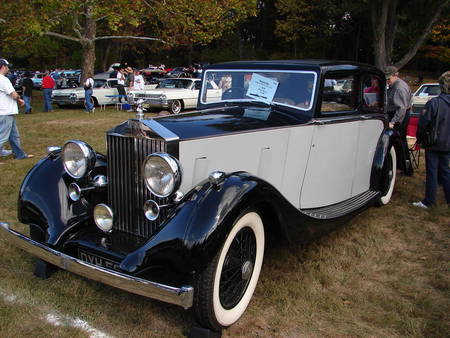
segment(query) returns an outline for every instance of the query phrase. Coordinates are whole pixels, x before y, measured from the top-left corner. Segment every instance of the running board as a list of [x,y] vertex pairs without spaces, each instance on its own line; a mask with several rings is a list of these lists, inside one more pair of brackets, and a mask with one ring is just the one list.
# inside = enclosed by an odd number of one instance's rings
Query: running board
[[379,192],[370,190],[361,194],[339,203],[324,207],[307,209],[301,209],[300,211],[304,214],[310,217],[317,219],[331,219],[340,217],[348,214],[366,205],[374,198],[379,194]]

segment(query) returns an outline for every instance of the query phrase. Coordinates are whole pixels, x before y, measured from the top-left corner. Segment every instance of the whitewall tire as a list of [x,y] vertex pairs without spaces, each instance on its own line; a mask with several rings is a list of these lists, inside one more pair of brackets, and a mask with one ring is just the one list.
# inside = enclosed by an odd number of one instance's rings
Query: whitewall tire
[[232,229],[228,235],[222,248],[199,278],[196,287],[194,309],[198,321],[203,325],[215,330],[232,325],[240,318],[245,311],[252,297],[258,281],[263,261],[265,241],[264,228],[261,218],[257,212],[250,211],[242,214],[235,223]]
[[393,192],[395,184],[396,178],[396,170],[397,166],[396,153],[394,147],[391,147],[390,151],[386,158],[386,161],[384,169],[384,174],[387,175],[385,178],[387,182],[385,189],[382,193],[383,194],[379,199],[379,205],[385,205],[389,203],[391,199]]

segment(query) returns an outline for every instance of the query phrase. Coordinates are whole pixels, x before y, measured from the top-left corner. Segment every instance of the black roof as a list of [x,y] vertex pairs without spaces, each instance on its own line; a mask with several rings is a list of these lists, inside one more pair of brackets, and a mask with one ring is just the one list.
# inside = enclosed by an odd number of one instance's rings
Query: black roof
[[270,69],[273,68],[278,69],[315,68],[315,69],[340,70],[363,69],[381,72],[380,70],[372,65],[368,64],[349,61],[326,60],[316,59],[303,59],[301,60],[273,60],[235,61],[220,63],[210,65],[205,69],[227,69],[234,68],[241,69],[254,67],[266,69]]

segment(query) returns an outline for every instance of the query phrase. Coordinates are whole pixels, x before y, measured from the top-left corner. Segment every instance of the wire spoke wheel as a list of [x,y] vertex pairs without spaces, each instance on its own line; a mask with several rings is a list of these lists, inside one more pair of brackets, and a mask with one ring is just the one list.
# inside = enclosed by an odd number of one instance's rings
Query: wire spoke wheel
[[241,229],[234,239],[225,258],[224,265],[222,269],[222,274],[220,280],[219,295],[221,304],[225,309],[229,309],[235,306],[242,297],[250,281],[256,257],[256,239],[254,233],[250,228],[246,227],[246,228]]

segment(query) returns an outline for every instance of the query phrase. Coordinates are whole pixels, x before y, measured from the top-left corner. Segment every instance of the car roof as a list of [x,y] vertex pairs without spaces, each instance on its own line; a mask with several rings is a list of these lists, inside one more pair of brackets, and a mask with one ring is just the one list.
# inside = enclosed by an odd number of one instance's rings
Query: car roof
[[234,61],[208,65],[205,69],[228,69],[233,68],[242,69],[256,67],[269,69],[273,68],[278,69],[300,69],[305,68],[309,69],[332,70],[347,70],[364,69],[382,73],[379,69],[372,65],[350,61],[327,60],[319,59],[303,59],[301,60],[272,60],[250,61]]

